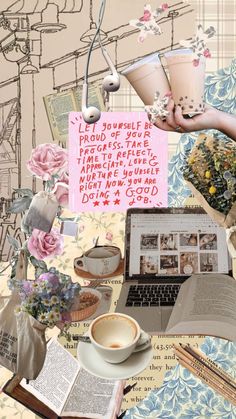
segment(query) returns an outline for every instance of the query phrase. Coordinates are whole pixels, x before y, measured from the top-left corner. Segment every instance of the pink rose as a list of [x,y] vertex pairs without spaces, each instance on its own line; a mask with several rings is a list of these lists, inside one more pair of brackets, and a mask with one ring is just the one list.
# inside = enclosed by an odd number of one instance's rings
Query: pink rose
[[28,240],[28,249],[31,254],[38,259],[42,260],[48,257],[52,257],[61,254],[63,250],[63,239],[58,229],[52,229],[50,233],[47,233],[37,229],[34,229],[31,236]]
[[[69,198],[69,190],[67,185],[69,185],[69,178],[67,174],[65,173],[64,172],[60,178],[59,178],[55,184],[56,191],[54,193],[56,197],[58,202],[61,206],[66,207],[68,206]],[[57,187],[57,183],[61,183],[58,185]]]
[[203,55],[207,58],[211,58],[211,54],[209,49],[207,49],[209,48],[205,49]]
[[152,16],[151,12],[149,10],[145,10],[144,13],[144,15],[138,20],[142,22],[144,21],[146,22],[150,20]]
[[167,5],[169,4],[165,3],[161,5],[161,7],[163,11],[167,10],[169,6]]
[[107,232],[106,235],[106,239],[110,241],[112,241],[113,237],[113,234],[111,232]]
[[68,154],[66,150],[55,144],[46,143],[48,144],[40,144],[34,149],[32,151],[30,160],[27,163],[27,167],[30,172],[45,181],[50,180],[53,175],[60,174],[67,169],[68,161]]

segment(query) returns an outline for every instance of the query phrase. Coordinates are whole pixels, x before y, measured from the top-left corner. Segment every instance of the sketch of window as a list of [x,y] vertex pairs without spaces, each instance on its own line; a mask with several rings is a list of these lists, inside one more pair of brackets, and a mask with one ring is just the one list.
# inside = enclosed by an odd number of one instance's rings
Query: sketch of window
[[[0,0],[0,64],[1,68],[0,83],[0,254],[0,260],[6,260],[9,256],[9,248],[6,244],[6,234],[19,235],[21,217],[10,217],[6,210],[11,204],[14,194],[13,188],[28,187],[37,190],[35,181],[26,169],[26,162],[30,155],[31,149],[40,143],[54,141],[65,146],[68,135],[67,120],[69,111],[81,111],[80,96],[89,45],[79,39],[91,27],[91,11],[93,22],[97,21],[99,6],[98,1],[70,0]],[[131,9],[127,7],[127,0],[112,0],[115,7],[107,8],[102,29],[106,35],[102,41],[119,71],[136,60],[157,50],[163,51],[178,44],[173,28],[181,32],[183,38],[192,33],[194,16],[193,7],[184,1],[169,0],[170,11],[175,12],[170,15],[166,13],[159,22],[164,31],[157,44],[155,36],[140,48],[137,42],[137,30],[129,26],[129,20],[140,14],[143,9],[143,0],[136,0]],[[93,51],[89,75],[89,105],[95,105],[102,110],[106,110],[100,88],[103,77],[110,71],[97,43]],[[110,95],[111,111],[143,111],[143,105],[133,90],[123,84],[120,91]],[[22,70],[30,57],[31,65],[38,69],[38,73],[26,73]],[[189,25],[182,25],[187,14]],[[133,15],[127,16],[127,10]]]

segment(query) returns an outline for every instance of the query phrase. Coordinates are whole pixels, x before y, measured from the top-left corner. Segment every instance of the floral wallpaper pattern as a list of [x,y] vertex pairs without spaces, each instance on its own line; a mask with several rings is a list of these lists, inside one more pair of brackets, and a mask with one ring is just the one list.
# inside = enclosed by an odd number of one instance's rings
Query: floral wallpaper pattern
[[[209,418],[214,419],[232,419],[236,418],[236,406],[234,406],[203,383],[190,372],[178,364],[175,369],[166,373],[164,382],[160,389],[154,390],[137,406],[129,410],[124,417],[126,419],[142,419],[146,418],[177,419]],[[227,372],[236,378],[236,366],[235,362],[236,356],[236,342],[230,342],[217,338],[207,337],[201,347],[202,351]]]
[[[208,104],[228,113],[236,114],[235,88],[236,82],[236,59],[234,59],[229,67],[220,70],[208,76],[205,82],[205,100]],[[169,163],[169,199],[168,206],[181,206],[190,194],[190,190],[186,186],[182,174],[182,166],[186,156],[192,148],[194,143],[198,136],[199,132],[192,132],[194,133],[183,134],[180,139],[176,152],[176,153]],[[208,130],[204,133],[212,134],[217,133],[218,137],[223,139],[225,136],[217,131],[213,130]]]

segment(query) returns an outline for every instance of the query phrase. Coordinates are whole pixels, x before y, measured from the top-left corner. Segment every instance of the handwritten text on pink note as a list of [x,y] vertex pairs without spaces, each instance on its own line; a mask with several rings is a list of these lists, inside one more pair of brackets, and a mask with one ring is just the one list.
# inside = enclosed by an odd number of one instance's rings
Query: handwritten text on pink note
[[97,123],[89,125],[84,122],[81,113],[71,112],[69,120],[69,143],[70,207],[71,211],[122,211],[132,206],[143,207],[167,206],[167,180],[168,148],[167,133],[158,129],[149,122],[145,112],[104,112]]

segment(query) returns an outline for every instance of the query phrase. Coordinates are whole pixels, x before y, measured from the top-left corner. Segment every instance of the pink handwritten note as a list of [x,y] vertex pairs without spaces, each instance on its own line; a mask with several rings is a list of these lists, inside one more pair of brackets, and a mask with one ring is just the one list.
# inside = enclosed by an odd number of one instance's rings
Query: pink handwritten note
[[167,194],[168,146],[167,133],[158,129],[150,123],[145,112],[104,112],[97,123],[89,125],[84,122],[81,113],[71,112],[69,119],[69,192],[70,209],[75,212],[92,211],[122,211],[132,206],[141,207],[148,207],[167,206]]

